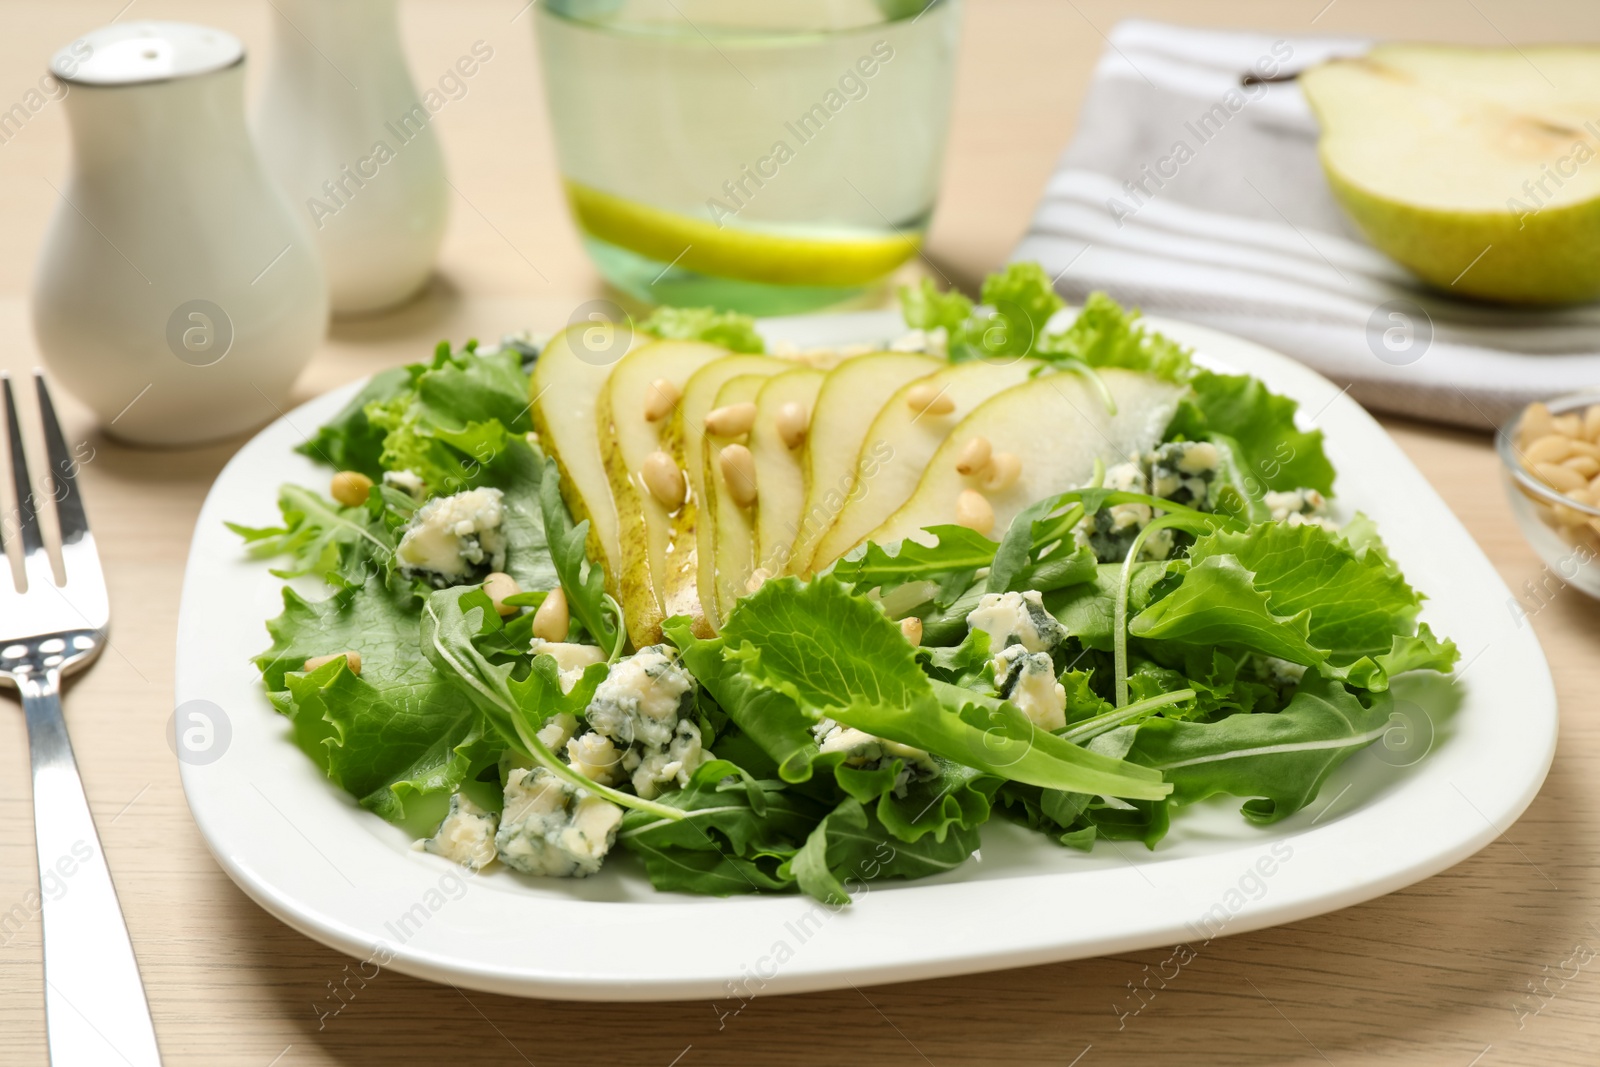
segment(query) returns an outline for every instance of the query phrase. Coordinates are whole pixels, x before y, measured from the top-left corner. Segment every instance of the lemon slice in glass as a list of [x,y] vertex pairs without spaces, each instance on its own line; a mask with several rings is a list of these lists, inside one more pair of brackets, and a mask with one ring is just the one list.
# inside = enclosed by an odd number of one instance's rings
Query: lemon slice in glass
[[785,232],[725,226],[649,206],[567,180],[565,186],[571,208],[582,229],[593,237],[660,262],[708,275],[772,284],[846,287],[867,284],[883,277],[920,251],[921,237],[917,232],[866,236],[800,236]]

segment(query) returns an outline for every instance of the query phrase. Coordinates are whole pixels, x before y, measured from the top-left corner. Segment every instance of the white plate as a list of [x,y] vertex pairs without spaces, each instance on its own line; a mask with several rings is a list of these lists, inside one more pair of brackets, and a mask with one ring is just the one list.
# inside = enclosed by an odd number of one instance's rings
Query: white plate
[[[176,699],[209,701],[225,710],[228,737],[216,736],[220,759],[181,767],[188,802],[208,844],[229,876],[266,909],[313,939],[413,975],[506,994],[585,1000],[652,1000],[793,992],[950,975],[1188,943],[1304,918],[1377,897],[1452,866],[1504,832],[1536,794],[1553,755],[1558,721],[1551,677],[1531,629],[1514,619],[1511,594],[1469,535],[1395,444],[1365,412],[1316,373],[1259,346],[1194,326],[1151,319],[1154,326],[1196,348],[1209,363],[1249,372],[1302,403],[1302,415],[1325,430],[1342,509],[1372,515],[1409,580],[1430,596],[1423,617],[1463,650],[1459,683],[1404,678],[1396,693],[1412,704],[1412,722],[1344,764],[1311,808],[1267,829],[1247,825],[1230,799],[1184,811],[1157,850],[1104,842],[1088,855],[1061,848],[998,817],[984,829],[981,856],[939,879],[878,883],[836,912],[798,895],[707,898],[654,892],[622,849],[601,875],[585,881],[534,880],[501,870],[472,879],[441,858],[411,851],[405,833],[355,806],[289,741],[286,721],[271,710],[249,658],[269,644],[263,623],[280,609],[280,585],[222,523],[273,524],[275,488],[285,480],[320,486],[328,473],[290,450],[352,395],[353,385],[305,404],[258,435],[224,468],[202,509],[189,560],[179,625]],[[772,321],[766,332],[805,345],[887,337],[900,332],[897,315],[876,313]]]

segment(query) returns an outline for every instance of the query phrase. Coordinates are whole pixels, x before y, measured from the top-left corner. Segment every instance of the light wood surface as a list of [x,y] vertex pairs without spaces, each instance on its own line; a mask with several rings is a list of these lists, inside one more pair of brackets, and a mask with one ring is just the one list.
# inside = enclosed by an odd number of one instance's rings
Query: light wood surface
[[[1547,785],[1524,817],[1498,840],[1446,873],[1357,908],[1213,943],[1133,1017],[1128,986],[1170,956],[1166,949],[979,976],[754,1001],[733,1018],[706,1001],[656,1005],[566,1005],[468,993],[387,973],[358,991],[337,1016],[318,1021],[347,958],[287,929],[250,902],[215,865],[190,818],[164,732],[171,710],[175,620],[187,543],[205,490],[239,442],[180,452],[136,451],[109,441],[68,401],[69,436],[94,448],[82,480],[111,585],[114,647],[67,695],[71,734],[141,962],[165,1057],[170,1065],[487,1064],[923,1063],[1190,1064],[1589,1064],[1600,1047],[1600,962],[1571,971],[1600,947],[1599,737],[1594,724],[1600,606],[1567,590],[1531,619],[1551,661],[1562,706],[1562,741]],[[1106,30],[1127,15],[1228,26],[1497,43],[1600,38],[1600,7],[1501,0],[1234,0],[1209,4],[1094,0],[969,0],[945,185],[924,268],[969,286],[1012,248],[1071,129]],[[479,38],[494,47],[494,58],[437,120],[458,195],[437,281],[424,300],[384,320],[338,325],[297,389],[301,399],[382,367],[422,357],[435,340],[560,327],[578,304],[603,293],[560,203],[525,0],[439,1],[404,6],[405,41],[418,83],[431,81]],[[33,263],[68,160],[64,116],[52,103],[0,148],[0,367],[22,371],[36,362],[26,303]],[[1392,420],[1385,423],[1516,589],[1542,568],[1512,524],[1486,437]],[[0,8],[0,109],[31,87],[53,49],[116,15],[125,0],[12,0]],[[25,731],[13,698],[0,699],[0,913],[35,887]],[[39,933],[36,921],[0,944],[0,1065],[45,1063]],[[138,0],[121,17],[206,20],[240,34],[253,52],[253,82],[270,43],[269,3]],[[662,931],[675,952],[715,930]],[[1006,922],[998,913],[964,921]]]

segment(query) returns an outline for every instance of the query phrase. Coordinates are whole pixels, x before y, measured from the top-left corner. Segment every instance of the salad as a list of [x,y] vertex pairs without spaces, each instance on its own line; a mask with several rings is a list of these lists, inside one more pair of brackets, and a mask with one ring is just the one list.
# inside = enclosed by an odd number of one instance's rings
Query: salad
[[297,745],[365,808],[410,830],[420,847],[478,871],[496,863],[531,876],[585,877],[620,853],[662,890],[717,894],[795,891],[843,904],[849,884],[941,874],[968,861],[991,817],[1015,819],[1065,847],[1090,850],[1100,838],[1157,844],[1182,808],[1219,793],[1241,798],[1244,819],[1271,824],[1307,806],[1334,768],[1389,729],[1391,678],[1407,670],[1451,670],[1457,649],[1418,621],[1420,603],[1365,516],[1334,517],[1334,474],[1318,431],[1296,426],[1296,405],[1250,377],[1213,372],[1100,293],[1070,321],[1040,268],[1018,263],[986,280],[979,305],[926,283],[901,293],[907,335],[884,347],[769,351],[747,318],[704,310],[659,310],[633,335],[582,325],[549,339],[438,347],[431,361],[380,373],[300,450],[330,468],[328,492],[283,485],[277,527],[233,527],[255,557],[277,558],[285,605],[256,664]]

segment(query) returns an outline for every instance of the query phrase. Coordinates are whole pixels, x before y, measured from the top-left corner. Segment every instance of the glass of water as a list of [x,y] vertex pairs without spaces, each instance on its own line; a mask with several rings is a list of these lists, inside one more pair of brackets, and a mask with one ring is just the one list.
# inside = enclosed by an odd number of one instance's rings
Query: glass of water
[[918,252],[935,200],[949,114],[959,15],[959,0],[546,0],[536,8],[540,52],[564,188],[587,249],[609,282],[644,302],[721,308],[765,315],[804,311],[848,300],[868,289]]

